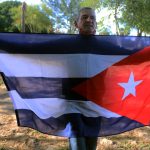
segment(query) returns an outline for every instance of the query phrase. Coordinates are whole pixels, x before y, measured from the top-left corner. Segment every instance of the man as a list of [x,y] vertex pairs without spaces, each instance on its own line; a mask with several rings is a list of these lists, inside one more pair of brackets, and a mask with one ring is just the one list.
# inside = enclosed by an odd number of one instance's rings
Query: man
[[94,35],[96,32],[97,23],[96,22],[96,17],[95,12],[92,8],[86,7],[82,8],[79,12],[79,16],[78,14],[76,21],[75,22],[75,26],[78,30],[79,32],[79,34],[84,35]]
[[[87,7],[82,8],[79,12],[79,13],[75,22],[75,27],[78,29],[79,33],[80,34],[85,36],[94,35],[96,32],[96,27],[97,27],[95,11],[91,8]],[[77,138],[71,138],[69,139],[70,145],[70,149],[73,150],[96,150],[97,141],[97,137],[79,137]]]

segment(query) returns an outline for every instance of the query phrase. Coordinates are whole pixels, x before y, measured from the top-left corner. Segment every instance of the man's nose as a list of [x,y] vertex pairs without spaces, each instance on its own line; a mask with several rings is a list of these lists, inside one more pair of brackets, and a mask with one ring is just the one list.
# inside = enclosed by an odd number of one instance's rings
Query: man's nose
[[92,22],[92,20],[90,16],[88,17],[87,18],[86,20],[89,22]]

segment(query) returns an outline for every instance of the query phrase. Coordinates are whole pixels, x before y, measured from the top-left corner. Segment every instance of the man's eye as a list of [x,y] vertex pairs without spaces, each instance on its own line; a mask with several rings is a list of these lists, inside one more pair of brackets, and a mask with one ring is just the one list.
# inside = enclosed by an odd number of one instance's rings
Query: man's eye
[[92,19],[90,20],[95,20],[95,17],[93,16],[87,16],[85,15],[81,17],[83,18],[81,19],[86,20],[88,18]]
[[95,20],[95,17],[93,16],[89,17],[93,20]]
[[82,19],[87,19],[89,17],[87,16],[82,16]]

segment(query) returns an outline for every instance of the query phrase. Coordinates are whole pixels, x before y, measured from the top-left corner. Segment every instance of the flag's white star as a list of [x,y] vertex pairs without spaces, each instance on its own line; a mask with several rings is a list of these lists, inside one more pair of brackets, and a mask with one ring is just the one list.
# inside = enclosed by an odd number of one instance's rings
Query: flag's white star
[[123,101],[129,94],[133,94],[131,95],[136,96],[136,86],[140,84],[143,80],[135,81],[134,80],[134,75],[132,71],[130,74],[130,75],[129,79],[127,83],[118,83],[120,86],[124,88],[124,94],[122,98]]

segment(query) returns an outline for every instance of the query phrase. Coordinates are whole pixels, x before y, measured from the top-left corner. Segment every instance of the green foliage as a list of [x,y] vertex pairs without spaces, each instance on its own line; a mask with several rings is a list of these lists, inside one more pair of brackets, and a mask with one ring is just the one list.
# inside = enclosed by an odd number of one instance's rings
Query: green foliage
[[58,0],[42,0],[43,2],[49,6],[49,8],[52,8],[53,12],[52,18],[55,25],[55,31],[57,32],[61,32],[60,28],[61,29],[66,30],[67,33],[75,33],[74,20],[75,22],[76,16],[80,8],[84,6],[89,7],[97,8],[99,3],[98,4],[99,0],[92,1],[90,0]]
[[61,32],[60,28],[61,29],[66,30],[68,34],[69,33],[73,33],[75,29],[74,26],[75,13],[78,12],[79,8],[79,4],[78,0],[72,0],[68,1],[64,0],[59,1],[57,0],[41,0],[46,4],[48,4],[46,5],[50,7],[48,8],[52,8],[53,12],[51,17],[53,20],[54,25],[55,23],[55,32]]
[[150,34],[150,15],[149,11],[150,5],[150,1],[148,0],[102,0],[103,2],[103,7],[107,8],[112,11],[112,15],[114,16],[114,20],[116,28],[116,34],[125,35],[125,34],[129,34],[130,32],[133,28],[137,29],[138,32],[137,35],[142,35],[142,33],[149,34]]
[[108,9],[110,13],[109,15],[115,19],[113,20],[115,25],[116,34],[119,35],[121,34],[120,31],[121,33],[120,28],[120,23],[121,13],[123,10],[123,1],[125,0],[103,0],[103,7]]
[[[25,13],[25,18],[26,32],[37,33],[42,33],[40,32],[44,33],[51,32],[53,31],[52,27],[52,23],[50,21],[49,17],[51,14],[51,10],[49,9],[43,4],[40,8],[38,5],[31,6],[27,6]],[[20,32],[21,30],[21,18],[20,20],[21,14],[21,7],[16,7],[11,9],[11,11],[12,17],[14,21],[13,23],[15,27],[19,29]]]
[[13,25],[12,14],[10,13],[10,9],[15,7],[19,7],[17,6],[21,5],[21,3],[16,1],[8,1],[0,3],[0,32],[16,32],[18,31],[16,27],[14,26]]
[[149,34],[150,34],[150,12],[149,14],[150,6],[150,1],[148,0],[126,0],[125,3],[125,5],[123,13],[124,22],[128,23],[128,25],[132,28],[136,28],[138,32],[138,35],[142,35],[143,32]]
[[102,17],[100,21],[97,23],[98,33],[100,35],[111,35],[112,34],[111,31],[111,27],[107,25],[106,27],[104,24],[104,19],[106,18]]
[[[74,24],[75,19],[78,12],[81,7],[90,7],[94,8],[98,12],[102,19],[98,23],[98,34],[112,34],[112,27],[110,24],[106,25],[105,20],[109,20],[106,22],[109,22],[113,20],[116,32],[116,34],[121,35],[129,35],[132,30],[135,29],[137,30],[137,35],[150,35],[150,15],[149,11],[150,5],[150,0],[42,0],[43,4],[40,6],[27,6],[26,15],[26,32],[54,32],[59,33],[63,32],[68,33],[76,33],[76,30]],[[21,29],[21,3],[16,1],[7,1],[0,4],[0,32],[19,32]],[[103,9],[107,9],[108,18],[105,14],[101,13]]]
[[83,0],[81,1],[80,2],[80,7],[90,7],[94,9],[96,9],[100,8],[101,4],[100,0]]

